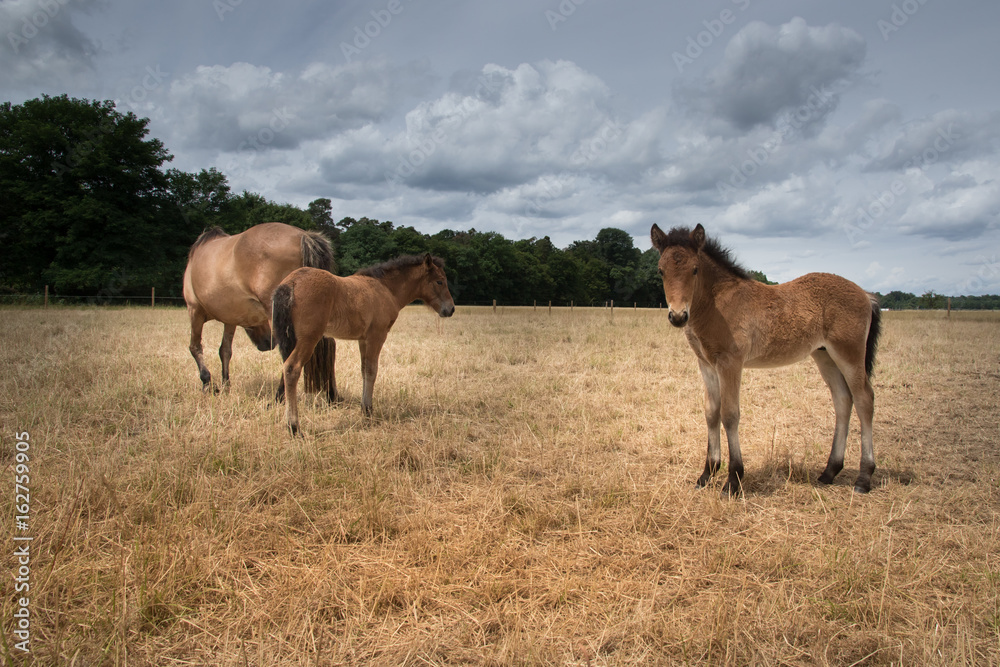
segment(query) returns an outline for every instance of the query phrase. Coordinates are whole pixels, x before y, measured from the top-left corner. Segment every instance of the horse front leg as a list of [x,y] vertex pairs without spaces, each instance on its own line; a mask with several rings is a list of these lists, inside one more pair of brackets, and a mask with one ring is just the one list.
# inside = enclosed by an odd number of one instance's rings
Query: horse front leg
[[699,365],[704,383],[704,408],[708,434],[707,454],[704,470],[696,483],[697,488],[704,488],[721,466],[720,408],[721,404],[719,380],[718,374],[712,366],[706,362],[699,359]]
[[232,343],[236,328],[235,324],[225,324],[223,335],[219,351],[222,369],[222,387],[228,387],[229,383],[229,367],[232,354]]
[[739,395],[740,391],[742,367],[737,365],[728,365],[719,369],[719,378],[721,402],[721,420],[726,432],[729,452],[729,467],[727,481],[722,490],[721,494],[723,498],[740,496],[742,492],[742,479],[744,475],[744,465],[742,459],[738,433],[740,417]]
[[372,405],[373,401],[373,390],[378,371],[379,357],[385,338],[381,337],[377,339],[361,340],[359,346],[362,368],[363,385],[362,400],[362,410],[364,415],[370,417],[373,411]]
[[205,364],[203,356],[202,339],[203,327],[207,319],[205,314],[200,308],[188,305],[188,310],[191,326],[191,334],[189,348],[190,352],[196,363],[199,371],[199,377],[203,384],[202,391],[209,391],[211,384],[211,376],[210,372]]

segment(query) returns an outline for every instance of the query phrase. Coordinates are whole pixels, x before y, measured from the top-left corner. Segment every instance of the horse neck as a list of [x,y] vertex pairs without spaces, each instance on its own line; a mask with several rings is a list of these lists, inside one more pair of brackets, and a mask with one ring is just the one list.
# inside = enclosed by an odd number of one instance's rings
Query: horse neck
[[714,309],[716,301],[720,295],[736,287],[743,279],[722,267],[709,257],[702,255],[698,265],[700,274],[699,286],[692,298],[692,316],[696,311]]
[[386,274],[380,281],[389,291],[395,298],[398,308],[401,309],[418,298],[419,298],[419,281],[414,279],[413,272],[420,270],[421,267],[410,267],[410,268],[393,271]]

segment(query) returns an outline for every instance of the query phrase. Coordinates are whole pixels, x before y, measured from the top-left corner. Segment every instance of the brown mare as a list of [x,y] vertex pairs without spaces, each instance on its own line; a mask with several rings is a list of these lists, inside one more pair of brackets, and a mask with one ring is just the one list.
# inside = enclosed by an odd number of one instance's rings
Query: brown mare
[[[278,390],[277,400],[287,399],[286,414],[288,426],[293,434],[298,433],[297,386],[302,367],[311,357],[318,341],[324,336],[359,341],[363,380],[362,409],[364,414],[371,415],[373,391],[381,349],[402,308],[418,299],[442,317],[452,317],[455,308],[447,283],[443,260],[427,254],[422,256],[403,256],[360,271],[349,277],[339,277],[316,269],[302,268],[291,273],[275,290],[273,298],[273,319],[275,333],[284,362],[282,380]],[[331,395],[336,395],[331,372]]]
[[671,325],[684,328],[689,343],[696,354],[705,387],[705,411],[708,430],[708,450],[704,471],[696,483],[700,489],[721,466],[720,423],[725,427],[729,450],[729,472],[722,496],[736,496],[742,492],[743,465],[738,435],[741,374],[744,367],[779,367],[812,356],[831,392],[835,409],[836,423],[831,453],[819,481],[829,485],[843,467],[852,404],[861,424],[862,456],[854,491],[867,494],[875,467],[872,433],[874,397],[871,379],[880,327],[880,311],[877,299],[846,279],[832,274],[812,273],[780,285],[769,286],[752,279],[715,240],[707,239],[700,223],[693,231],[676,227],[666,234],[655,223],[651,230],[652,243],[661,254],[659,264]]
[[[204,391],[211,387],[211,375],[204,362],[201,340],[205,321],[217,320],[223,323],[224,331],[219,353],[221,359],[223,386],[229,383],[229,364],[232,354],[232,341],[237,326],[242,326],[259,351],[269,351],[275,347],[270,324],[271,297],[275,288],[292,271],[303,266],[316,267],[325,271],[332,270],[333,255],[329,240],[322,234],[279,223],[272,222],[257,225],[239,234],[231,235],[216,227],[204,231],[191,247],[183,281],[183,291],[191,324],[190,351],[196,362]],[[306,369],[307,386],[321,387],[325,381],[324,374],[332,373],[332,369],[315,364]],[[322,341],[320,347],[331,356],[334,340]],[[322,362],[328,354],[317,356]]]

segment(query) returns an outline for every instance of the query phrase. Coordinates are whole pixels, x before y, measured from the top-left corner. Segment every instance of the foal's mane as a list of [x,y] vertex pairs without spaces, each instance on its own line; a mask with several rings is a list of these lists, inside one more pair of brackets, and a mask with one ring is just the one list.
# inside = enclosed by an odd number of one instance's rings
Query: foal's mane
[[193,254],[194,250],[205,243],[216,238],[231,236],[221,228],[217,226],[214,226],[203,231],[192,245],[189,251],[189,261]]
[[[372,277],[378,279],[384,278],[387,274],[407,269],[422,264],[425,260],[426,255],[403,255],[376,265],[358,270],[355,275]],[[444,260],[439,257],[432,256],[432,262],[437,266],[443,270],[444,268]]]
[[[733,259],[731,251],[720,244],[716,239],[706,237],[705,242],[701,249],[703,253],[713,260],[716,264],[728,272],[740,278],[747,279],[751,278],[747,271]],[[683,227],[675,227],[666,232],[665,247],[683,247],[695,251],[699,250],[691,238],[691,229]]]

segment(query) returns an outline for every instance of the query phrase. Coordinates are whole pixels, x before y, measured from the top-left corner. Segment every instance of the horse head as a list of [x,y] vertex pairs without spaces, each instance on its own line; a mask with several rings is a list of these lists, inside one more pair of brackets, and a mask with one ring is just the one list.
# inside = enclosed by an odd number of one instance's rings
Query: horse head
[[419,298],[430,308],[436,312],[442,317],[449,317],[453,315],[455,310],[454,302],[449,290],[444,268],[444,262],[440,258],[436,258],[427,252],[424,258],[423,267],[427,273],[421,285]]
[[699,253],[705,244],[705,231],[700,223],[692,231],[676,228],[665,234],[655,223],[651,229],[651,238],[653,245],[660,253],[658,269],[663,282],[664,293],[668,307],[668,320],[676,327],[684,327],[689,320],[690,310],[698,280]]

